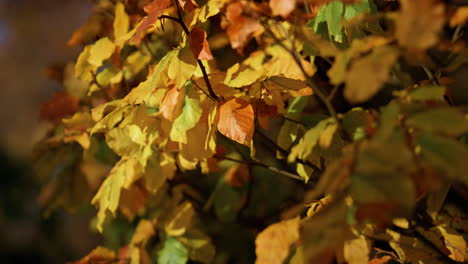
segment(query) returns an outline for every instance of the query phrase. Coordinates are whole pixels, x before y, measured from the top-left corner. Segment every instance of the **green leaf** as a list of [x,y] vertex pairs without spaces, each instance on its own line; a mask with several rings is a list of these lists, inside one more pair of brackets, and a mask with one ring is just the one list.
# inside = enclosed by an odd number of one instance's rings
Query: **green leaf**
[[171,237],[168,237],[164,242],[163,247],[158,253],[158,259],[157,263],[160,264],[183,264],[187,263],[188,259],[188,251],[186,247],[180,242],[175,238]]
[[343,41],[342,30],[341,22],[343,17],[344,11],[344,5],[341,1],[337,0],[334,1],[324,6],[326,14],[327,23],[328,29],[329,34],[331,39],[336,41],[337,42],[341,43]]
[[417,149],[423,158],[428,161],[430,165],[444,173],[449,179],[461,181],[468,185],[468,178],[466,173],[468,170],[468,164],[466,161],[466,157],[468,157],[468,150],[467,146],[455,140],[427,133],[424,133],[416,136],[415,140],[420,149]]
[[442,108],[430,109],[430,110],[414,114],[408,117],[407,124],[422,130],[426,132],[437,133],[443,134],[451,136],[459,136],[464,133],[468,131],[468,121],[463,112],[459,109],[454,108],[450,107],[444,107]]
[[423,86],[419,87],[412,91],[408,94],[408,97],[413,100],[422,101],[433,100],[442,101],[445,93],[446,92],[446,88],[442,86],[428,85],[430,86]]
[[187,93],[185,97],[185,103],[183,107],[182,113],[175,119],[170,133],[170,137],[173,141],[182,143],[187,144],[187,136],[186,132],[190,129],[196,126],[202,115],[202,110],[199,99],[194,97],[194,92],[190,86],[188,86]]
[[297,157],[306,161],[312,153],[314,148],[318,143],[323,131],[329,126],[336,124],[332,118],[327,119],[320,122],[314,127],[308,130],[298,144],[293,147],[288,157],[288,161],[291,163],[295,161]]
[[174,81],[175,85],[178,87],[182,87],[185,83],[188,80],[192,77],[197,67],[197,62],[189,46],[176,50],[177,55],[172,58],[169,64],[167,73],[169,78]]

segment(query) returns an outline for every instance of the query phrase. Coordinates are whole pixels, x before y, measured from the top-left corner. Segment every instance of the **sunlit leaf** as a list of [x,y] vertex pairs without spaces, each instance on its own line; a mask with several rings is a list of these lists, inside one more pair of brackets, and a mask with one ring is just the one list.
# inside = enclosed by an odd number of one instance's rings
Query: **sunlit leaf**
[[252,106],[247,102],[239,98],[234,98],[220,104],[219,109],[219,120],[217,126],[219,132],[225,136],[241,144],[248,145],[253,136],[254,130],[254,114]]

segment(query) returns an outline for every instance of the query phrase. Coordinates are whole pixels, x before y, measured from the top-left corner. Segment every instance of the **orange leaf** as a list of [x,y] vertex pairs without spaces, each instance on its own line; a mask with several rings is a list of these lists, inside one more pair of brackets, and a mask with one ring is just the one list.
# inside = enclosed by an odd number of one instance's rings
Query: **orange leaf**
[[86,256],[80,260],[72,262],[68,262],[68,264],[83,264],[102,263],[116,263],[118,260],[116,256],[115,252],[109,249],[102,247],[99,246],[93,250]]
[[207,33],[202,29],[196,26],[195,25],[191,31],[190,30],[189,36],[190,46],[195,58],[202,60],[209,60],[213,59],[213,57],[208,44],[207,37]]
[[254,112],[252,106],[247,102],[242,99],[238,98],[234,98],[230,100],[221,104],[219,108],[219,120],[217,126],[219,132],[225,136],[241,144],[249,145],[251,138],[252,140],[254,129]]
[[296,0],[270,0],[270,1],[269,5],[272,10],[272,14],[275,16],[279,15],[280,16],[284,18],[288,17],[290,13],[294,10],[296,4]]
[[77,111],[79,107],[79,98],[75,96],[68,94],[64,92],[57,92],[49,101],[41,105],[40,113],[40,117],[42,120],[46,120],[52,123],[57,124],[65,117],[71,115]]
[[257,254],[256,264],[279,264],[283,262],[289,254],[290,246],[298,240],[299,240],[299,230],[300,220],[299,217],[292,219],[273,224],[269,226],[258,235],[255,242],[256,246],[256,256]]
[[391,257],[387,255],[386,255],[379,258],[375,258],[369,261],[368,264],[384,264],[388,262],[390,259],[391,261]]
[[182,106],[184,101],[185,91],[185,87],[183,87],[179,89],[174,85],[172,84],[169,88],[164,97],[162,101],[160,106],[160,110],[159,110],[165,118],[171,121],[174,121],[182,111]]
[[144,36],[145,31],[149,29],[159,18],[159,17],[171,4],[171,0],[154,0],[143,8],[147,14],[149,14],[139,26],[136,31],[135,34],[131,40],[131,43],[137,45],[140,43]]
[[253,36],[253,34],[261,29],[260,24],[256,20],[246,17],[242,15],[243,4],[240,2],[236,2],[229,5],[226,10],[226,17],[228,22],[227,29],[227,34],[232,48],[241,51],[247,43]]

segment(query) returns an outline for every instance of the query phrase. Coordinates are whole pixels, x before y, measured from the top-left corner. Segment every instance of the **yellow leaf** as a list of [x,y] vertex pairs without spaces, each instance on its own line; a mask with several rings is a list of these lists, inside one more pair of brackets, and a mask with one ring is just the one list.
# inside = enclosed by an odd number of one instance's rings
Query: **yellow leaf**
[[119,39],[123,37],[128,31],[130,24],[130,20],[128,15],[125,10],[125,6],[120,2],[117,2],[115,8],[115,18],[113,23],[114,35],[114,39],[118,45],[122,45],[119,41]]
[[93,81],[93,72],[95,71],[96,67],[90,64],[88,61],[91,55],[90,50],[91,52],[91,46],[89,45],[84,48],[84,49],[79,56],[75,65],[75,77],[80,80],[91,82]]
[[91,47],[88,62],[95,67],[99,67],[103,65],[103,62],[107,59],[111,57],[111,56],[114,52],[116,46],[115,45],[108,37],[104,37],[95,42]]
[[391,68],[398,58],[398,50],[392,47],[386,46],[382,46],[373,50],[372,53],[354,62],[346,76],[346,86],[344,92],[345,98],[351,103],[362,103],[366,101],[376,94],[382,87],[389,77]]
[[192,220],[195,214],[195,210],[190,202],[185,202],[175,208],[173,216],[169,219],[171,219],[165,226],[165,230],[168,235],[174,237],[183,235],[192,224]]
[[256,254],[257,258],[255,262],[257,264],[282,264],[289,254],[290,248],[295,242],[299,240],[299,228],[300,220],[298,216],[296,218],[279,222],[271,225],[257,235],[255,242],[256,248]]
[[357,264],[366,263],[369,261],[370,245],[369,241],[364,238],[360,237],[358,237],[344,242],[344,258],[348,264]]
[[457,9],[455,13],[450,19],[450,26],[453,27],[457,26],[458,25],[463,25],[468,19],[468,7],[461,7]]
[[156,229],[155,231],[154,225],[151,221],[144,219],[142,219],[138,224],[134,233],[131,240],[130,245],[133,246],[138,246],[143,244],[149,239],[156,234]]
[[184,86],[186,81],[190,79],[193,75],[197,67],[197,62],[192,52],[188,46],[177,50],[176,56],[172,57],[169,63],[168,70],[168,76],[172,81],[173,79],[175,84],[178,88]]

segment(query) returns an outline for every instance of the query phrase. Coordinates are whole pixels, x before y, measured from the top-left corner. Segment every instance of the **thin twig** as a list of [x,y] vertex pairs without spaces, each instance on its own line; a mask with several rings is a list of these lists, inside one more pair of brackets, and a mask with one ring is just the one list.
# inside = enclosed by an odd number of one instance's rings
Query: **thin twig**
[[291,173],[277,168],[276,167],[265,164],[258,161],[253,161],[239,160],[227,157],[222,157],[222,159],[231,161],[239,163],[247,164],[248,165],[262,167],[279,174],[290,178],[304,182],[304,178],[296,174]]
[[193,84],[200,90],[209,98],[215,101],[216,101],[214,98],[213,99],[209,93],[208,93],[203,89],[195,82],[193,78],[191,79]]
[[[309,87],[311,87],[314,92],[319,98],[325,106],[332,117],[336,122],[339,126],[339,120],[336,111],[331,103],[327,98],[326,94],[318,87],[305,70],[303,66],[300,58],[296,51],[290,49],[283,44],[265,22],[261,22],[267,32],[277,43],[279,45],[284,49],[291,55],[303,74]],[[286,36],[288,38],[287,33]]]
[[[289,152],[278,145],[272,140],[267,136],[258,130],[256,130],[255,133],[256,133],[265,139],[268,143],[270,145],[276,150],[280,152],[282,154],[286,156],[290,155],[289,154]],[[306,160],[303,160],[299,158],[296,158],[296,162],[310,167],[315,171],[319,173],[321,173],[324,171],[318,167],[314,164]]]
[[[206,84],[209,93],[211,98],[212,98],[216,101],[220,101],[220,99],[216,94],[213,89],[208,77],[208,75],[205,67],[200,59],[197,59],[197,62],[200,68],[203,75],[203,78]],[[179,5],[178,0],[174,0],[175,5],[177,9],[178,18],[174,21],[176,21],[180,24],[183,30],[187,36],[188,37],[190,33],[189,29],[188,29],[183,20],[182,15],[181,9]],[[164,17],[166,18],[174,20],[173,17]]]

